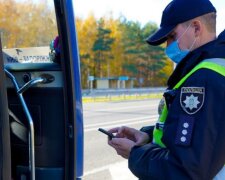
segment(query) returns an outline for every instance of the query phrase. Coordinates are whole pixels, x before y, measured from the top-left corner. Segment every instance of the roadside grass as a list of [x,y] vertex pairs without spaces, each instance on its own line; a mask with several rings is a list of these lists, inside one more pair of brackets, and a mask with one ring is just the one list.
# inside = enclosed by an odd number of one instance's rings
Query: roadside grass
[[86,97],[82,97],[83,104],[84,103],[101,102],[105,102],[120,101],[127,101],[136,100],[153,99],[160,98],[162,97],[162,93],[155,93],[153,94],[143,94],[129,95],[125,94],[116,96],[100,96]]

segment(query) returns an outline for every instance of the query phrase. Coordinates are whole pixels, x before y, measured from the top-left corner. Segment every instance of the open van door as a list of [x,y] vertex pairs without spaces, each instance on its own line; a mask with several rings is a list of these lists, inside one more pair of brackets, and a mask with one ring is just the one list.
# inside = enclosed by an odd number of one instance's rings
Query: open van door
[[11,167],[10,140],[10,132],[9,123],[8,108],[7,103],[8,105],[7,97],[4,68],[3,61],[2,47],[1,42],[1,37],[0,40],[0,133],[0,179],[3,180],[10,180],[11,178]]
[[[2,18],[6,21],[10,21],[1,29],[9,29],[6,31],[1,31],[2,43],[2,49],[0,68],[0,76],[1,80],[0,89],[1,107],[0,112],[1,120],[0,125],[2,132],[0,151],[2,160],[0,166],[2,174],[9,171],[8,176],[1,179],[13,179],[24,180],[33,179],[48,180],[52,179],[56,180],[81,179],[83,172],[83,128],[82,105],[80,79],[80,68],[74,14],[72,0],[61,0],[43,1],[39,0],[26,5],[19,1],[13,1],[10,7],[15,9],[18,17],[15,21],[11,21],[7,14]],[[22,7],[32,11],[23,15]],[[8,1],[4,3],[9,3],[12,1]],[[38,29],[36,26],[38,20]]]

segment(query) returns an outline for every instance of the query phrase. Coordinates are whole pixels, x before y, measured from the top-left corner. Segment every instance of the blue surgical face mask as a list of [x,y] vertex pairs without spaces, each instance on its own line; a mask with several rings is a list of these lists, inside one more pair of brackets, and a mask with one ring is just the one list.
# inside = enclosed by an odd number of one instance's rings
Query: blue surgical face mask
[[181,50],[179,47],[178,42],[177,40],[173,42],[167,47],[165,52],[168,57],[173,61],[176,63],[179,63],[183,58],[187,56],[187,54],[191,51],[189,50]]
[[190,48],[190,49],[183,50],[179,48],[179,39],[186,33],[189,28],[191,24],[190,24],[184,32],[177,40],[173,42],[166,48],[165,52],[166,54],[170,59],[176,63],[179,63],[183,58],[187,56],[187,55],[190,51],[194,45],[196,41],[196,37],[193,43]]

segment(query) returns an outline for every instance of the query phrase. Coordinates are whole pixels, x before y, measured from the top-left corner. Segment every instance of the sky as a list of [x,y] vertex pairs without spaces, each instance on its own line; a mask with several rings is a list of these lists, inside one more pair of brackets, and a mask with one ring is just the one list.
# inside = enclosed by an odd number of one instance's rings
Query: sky
[[[166,6],[171,0],[74,0],[75,11],[75,15],[78,17],[86,18],[89,14],[91,11],[95,16],[96,18],[103,17],[101,16],[109,15],[110,12],[114,16],[112,17],[117,18],[121,15],[125,16],[128,20],[138,21],[139,22],[143,25],[147,23],[148,22],[154,22],[159,26],[160,24],[162,12],[163,10]],[[217,10],[217,35],[225,29],[225,0],[211,0],[211,1]]]

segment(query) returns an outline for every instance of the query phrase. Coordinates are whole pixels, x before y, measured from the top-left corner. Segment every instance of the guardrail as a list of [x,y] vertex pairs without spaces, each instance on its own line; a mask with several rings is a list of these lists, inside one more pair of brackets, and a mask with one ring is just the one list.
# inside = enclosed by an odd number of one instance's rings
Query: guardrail
[[122,89],[100,89],[84,90],[82,91],[83,101],[84,102],[94,102],[111,101],[130,100],[146,99],[153,98],[160,98],[166,89],[165,87],[156,87],[152,88],[142,88]]

